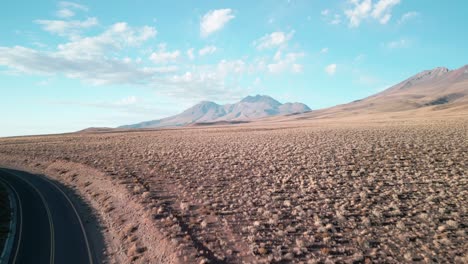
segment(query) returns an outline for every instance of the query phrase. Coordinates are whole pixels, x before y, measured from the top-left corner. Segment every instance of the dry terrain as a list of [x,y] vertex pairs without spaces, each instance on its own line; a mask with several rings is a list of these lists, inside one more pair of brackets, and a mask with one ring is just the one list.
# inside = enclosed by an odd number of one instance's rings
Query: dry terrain
[[309,263],[358,262],[400,263],[413,261],[455,263],[468,263],[468,178],[466,173],[468,157],[468,117],[462,116],[454,118],[431,118],[363,121],[299,121],[272,125],[268,122],[219,127],[198,127],[149,131],[86,133],[0,139],[0,165],[45,173],[78,191],[89,203],[101,220],[108,247],[109,262],[164,263],[282,263],[286,262]]

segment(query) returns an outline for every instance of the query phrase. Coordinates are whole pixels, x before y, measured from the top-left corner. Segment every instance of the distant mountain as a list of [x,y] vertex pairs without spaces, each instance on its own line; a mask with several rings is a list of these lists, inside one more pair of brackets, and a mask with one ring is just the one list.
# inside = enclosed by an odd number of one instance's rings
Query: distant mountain
[[75,132],[78,133],[95,133],[106,132],[113,131],[113,128],[105,127],[91,127]]
[[325,109],[316,110],[312,112],[295,117],[294,118],[306,119],[334,117],[356,117],[363,116],[367,114],[380,114],[385,113],[393,115],[438,115],[468,113],[468,65],[458,69],[450,70],[444,67],[440,67],[421,72],[381,92],[363,99]]
[[143,122],[131,125],[126,125],[118,128],[151,128],[158,127],[181,126],[198,123],[227,123],[225,122],[240,123],[237,121],[249,121],[260,118],[279,115],[284,115],[296,113],[303,113],[311,110],[307,105],[300,103],[288,103],[282,104],[271,97],[264,95],[258,95],[254,96],[248,96],[236,103],[232,104],[220,105],[210,101],[203,101],[177,115],[157,120]]

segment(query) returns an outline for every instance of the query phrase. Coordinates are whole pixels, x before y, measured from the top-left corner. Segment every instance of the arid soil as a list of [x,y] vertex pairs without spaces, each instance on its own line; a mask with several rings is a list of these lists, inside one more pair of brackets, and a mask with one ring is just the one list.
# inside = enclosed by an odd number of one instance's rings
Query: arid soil
[[442,120],[430,119],[362,122],[311,122],[265,126],[243,125],[228,127],[205,127],[136,132],[71,134],[67,135],[0,139],[0,165],[38,171],[57,179],[81,193],[101,219],[107,243],[109,262],[162,263],[271,263],[286,262],[307,263],[358,262],[400,263],[413,261],[455,263],[468,263],[468,178],[466,173],[468,158],[468,117]]

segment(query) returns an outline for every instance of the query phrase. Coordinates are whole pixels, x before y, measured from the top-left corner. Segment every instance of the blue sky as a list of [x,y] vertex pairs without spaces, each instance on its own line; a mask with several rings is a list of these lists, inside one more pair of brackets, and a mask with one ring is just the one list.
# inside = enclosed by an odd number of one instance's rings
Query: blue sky
[[389,0],[281,1],[82,1],[73,2],[17,0],[2,2],[0,30],[0,75],[2,95],[0,136],[69,132],[92,126],[110,127],[173,115],[202,100],[211,100],[221,103],[232,103],[250,94],[267,94],[281,101],[300,101],[315,109],[341,104],[376,93],[422,70],[443,66],[453,69],[467,64],[468,22],[466,15],[468,1]]

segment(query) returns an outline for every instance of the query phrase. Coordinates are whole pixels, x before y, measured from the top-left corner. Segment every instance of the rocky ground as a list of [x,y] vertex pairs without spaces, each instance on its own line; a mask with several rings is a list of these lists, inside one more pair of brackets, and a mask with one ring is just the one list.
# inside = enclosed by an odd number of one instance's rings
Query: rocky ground
[[[107,251],[110,262],[132,261],[142,263],[153,263],[157,255],[160,262],[203,263],[306,263],[361,262],[398,263],[414,261],[468,263],[468,178],[466,173],[468,158],[468,119],[459,118],[454,120],[427,120],[393,121],[354,124],[326,122],[263,127],[250,125],[120,133],[97,133],[0,139],[0,165],[42,170],[82,192],[100,217],[108,220],[103,223],[108,239],[115,246]],[[110,190],[96,180],[84,180],[69,167],[72,163],[100,173],[101,181],[108,181],[116,186]],[[119,196],[118,187],[126,194]],[[152,235],[159,240],[147,239]]]

